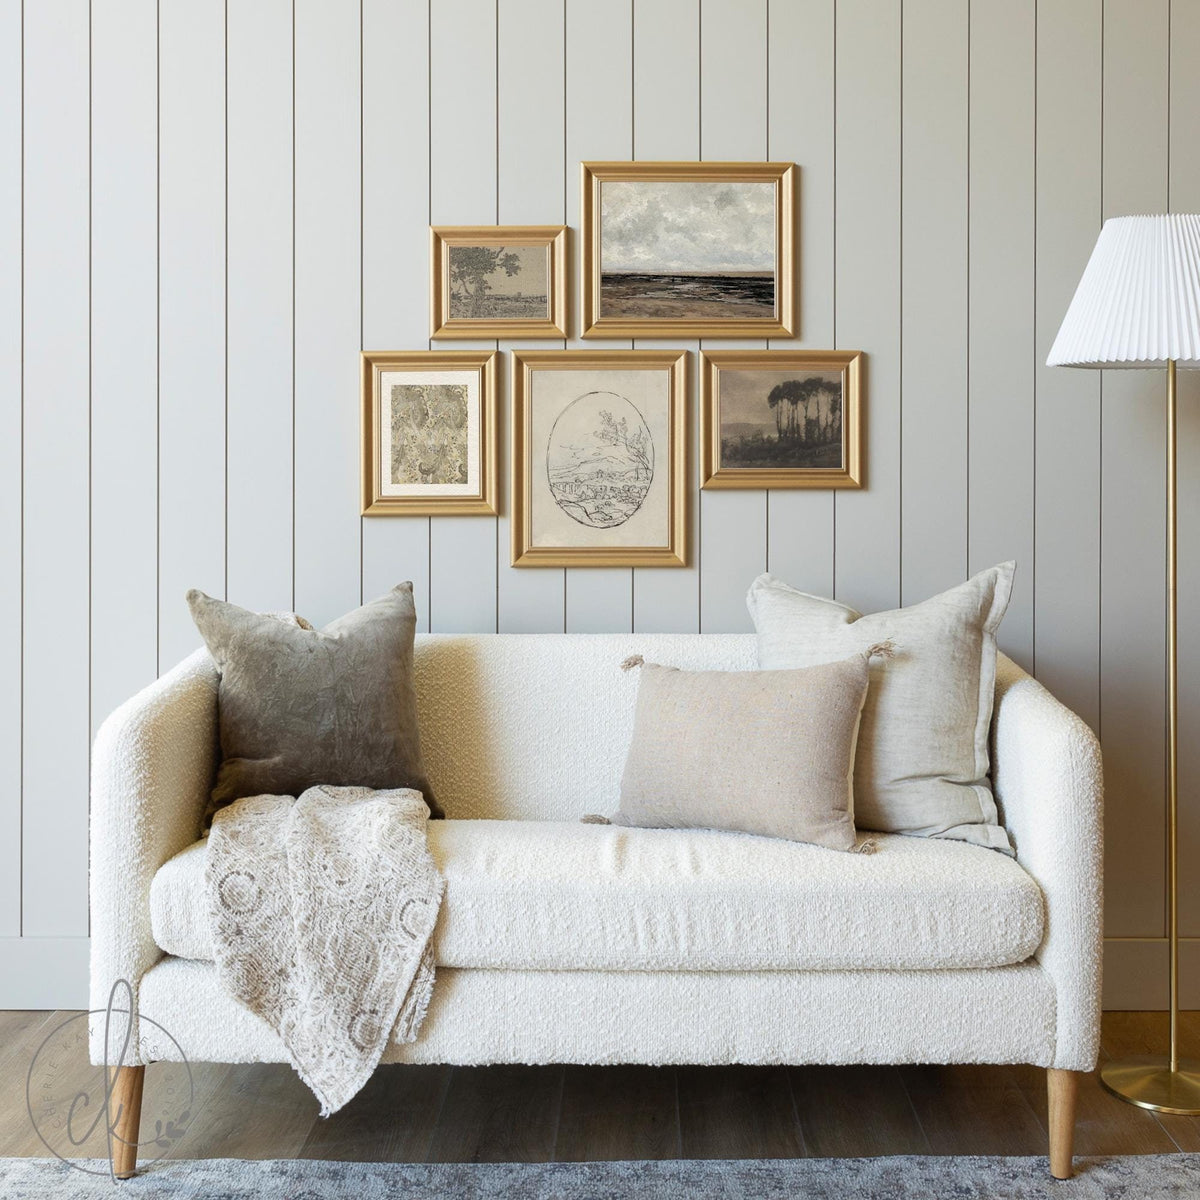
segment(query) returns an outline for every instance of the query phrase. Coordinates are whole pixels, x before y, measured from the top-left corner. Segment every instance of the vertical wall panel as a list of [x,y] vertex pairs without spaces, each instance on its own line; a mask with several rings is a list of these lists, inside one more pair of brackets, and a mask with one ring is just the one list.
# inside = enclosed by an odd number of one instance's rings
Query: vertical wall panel
[[[433,224],[491,224],[496,222],[497,187],[496,0],[441,0],[430,7],[430,219]],[[437,631],[495,631],[497,621],[497,521],[490,517],[436,517],[431,520],[431,628]],[[454,342],[455,348],[495,346],[494,342]]]
[[[497,218],[500,224],[549,224],[566,222],[564,183],[564,0],[500,0],[497,16]],[[549,568],[511,570],[509,503],[504,495],[497,525],[497,626],[500,632],[563,632],[565,627],[565,570]],[[507,481],[510,444],[509,352],[522,346],[562,350],[564,341],[502,342],[501,391],[502,395],[501,450],[502,473]]]
[[228,407],[228,599],[261,612],[293,608],[293,319],[292,0],[262,0],[254,4],[235,3],[228,6],[227,66],[228,138]]
[[160,0],[159,67],[159,671],[166,671],[201,643],[184,600],[186,590],[196,587],[216,596],[225,596],[225,439],[225,26],[222,0]]
[[[767,0],[701,0],[701,157],[718,161],[764,160],[767,154],[767,81],[761,67],[767,49]],[[764,490],[733,491],[703,491],[699,493],[700,560],[707,565],[701,574],[700,628],[704,632],[748,632],[753,628],[745,602],[748,583],[767,568],[766,530],[767,494]],[[701,348],[765,348],[765,341],[703,339]]]
[[836,591],[838,599],[867,612],[895,607],[900,599],[900,133],[901,125],[900,8],[862,0],[838,0],[836,37],[837,105],[836,319],[839,347],[866,350],[865,490],[840,492],[836,498]]
[[112,709],[157,676],[157,58],[157,7],[154,0],[94,0],[92,11],[92,467],[92,724],[94,729]]
[[1098,685],[1099,601],[1099,377],[1096,372],[1045,367],[1045,359],[1092,249],[1099,226],[1101,199],[1101,8],[1099,0],[1064,0],[1038,6],[1037,63],[1036,420],[1035,663],[1040,680],[1095,728],[1099,725]]
[[[1159,615],[1165,610],[1165,371],[1105,371],[1102,383],[1100,709],[1104,741],[1106,789],[1106,932],[1113,937],[1163,933],[1163,859],[1165,774],[1163,757],[1165,629]],[[1168,0],[1107,0],[1104,13],[1103,216],[1165,211],[1167,202],[1167,122]]]
[[[367,350],[420,349],[428,344],[429,321],[427,293],[420,285],[429,270],[428,6],[425,0],[363,0],[362,345]],[[367,601],[405,580],[412,580],[420,630],[429,629],[429,517],[362,518],[362,594]]]
[[967,558],[967,160],[969,7],[958,0],[907,0],[903,6],[902,239],[902,396],[903,406],[901,544],[901,603],[919,602],[964,580]]
[[20,934],[21,854],[21,752],[22,726],[21,636],[22,626],[22,189],[22,0],[0,0],[0,580],[0,738],[0,938]]
[[[1182,862],[1193,864],[1200,862],[1200,807],[1195,798],[1200,795],[1200,719],[1200,613],[1194,598],[1200,595],[1200,465],[1200,371],[1179,371],[1177,379],[1179,412],[1178,455],[1183,468],[1179,473],[1179,594],[1183,607],[1179,629],[1180,752],[1180,829]],[[1200,156],[1195,153],[1195,132],[1200,126],[1200,75],[1193,67],[1200,58],[1200,6],[1185,0],[1175,0],[1170,6],[1170,80],[1169,211],[1200,213]],[[1186,936],[1200,937],[1200,885],[1194,870],[1184,870],[1181,882],[1181,924]]]
[[[632,21],[633,0],[620,4],[598,5],[589,0],[566,0],[566,221],[570,226],[571,348],[585,348],[598,344],[579,339],[580,317],[578,310],[580,267],[580,161],[618,161],[632,159],[633,40]],[[633,571],[628,568],[573,568],[565,572],[565,619],[568,632],[630,632],[633,618]],[[618,340],[605,344],[625,348],[633,343]]]
[[[769,345],[785,348],[793,344],[812,349],[835,348],[834,293],[834,0],[769,0],[769,81],[768,159],[796,162],[799,183],[796,244],[799,248],[798,293],[799,339],[774,339]],[[834,594],[834,492],[782,489],[767,493],[767,567],[773,574],[797,587],[823,596]]]
[[319,627],[358,605],[361,593],[361,540],[358,419],[360,327],[360,13],[358,4],[329,5],[316,0],[296,0],[295,13],[295,593],[295,608]]
[[24,26],[24,531],[26,551],[24,581],[23,875],[23,933],[28,936],[77,936],[87,932],[87,836],[89,709],[89,7],[84,0],[54,5],[25,5]]
[[[638,160],[694,160],[700,157],[700,6],[693,0],[634,0],[634,157]],[[637,568],[634,572],[634,628],[639,632],[677,631],[694,633],[700,629],[700,541],[696,466],[698,342],[637,340],[635,346],[685,348],[689,350],[690,427],[692,434],[690,478],[690,565],[686,568]]]
[[1000,646],[1029,670],[1033,660],[1033,450],[1034,329],[1035,0],[974,0],[970,9],[970,165],[969,194],[970,268],[969,317],[969,573],[1009,559],[1018,562],[1013,594],[999,634]]

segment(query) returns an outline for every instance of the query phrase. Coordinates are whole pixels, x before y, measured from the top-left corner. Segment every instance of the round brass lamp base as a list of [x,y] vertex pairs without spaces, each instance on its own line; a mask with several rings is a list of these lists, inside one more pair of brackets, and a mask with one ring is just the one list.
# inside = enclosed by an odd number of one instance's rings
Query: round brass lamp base
[[1138,1056],[1109,1062],[1101,1068],[1101,1082],[1106,1089],[1123,1100],[1147,1109],[1182,1115],[1200,1115],[1200,1061],[1180,1058],[1177,1071],[1170,1071],[1170,1060],[1165,1056]]

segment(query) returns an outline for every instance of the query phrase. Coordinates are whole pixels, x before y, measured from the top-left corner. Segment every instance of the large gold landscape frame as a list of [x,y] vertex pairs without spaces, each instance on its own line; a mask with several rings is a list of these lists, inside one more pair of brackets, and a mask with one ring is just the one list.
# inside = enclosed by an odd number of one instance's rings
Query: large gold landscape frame
[[[787,162],[585,162],[581,164],[582,302],[582,335],[587,338],[792,337],[795,332],[795,165]],[[600,191],[603,182],[639,182],[772,182],[775,187],[775,312],[773,318],[736,318],[716,320],[605,317],[603,310],[601,290],[601,249],[602,241]]]
[[[684,566],[688,565],[690,428],[688,414],[687,351],[673,350],[591,350],[512,351],[512,405],[511,528],[512,565],[522,567],[581,567]],[[535,468],[532,438],[533,377],[540,370],[594,372],[640,370],[666,372],[668,377],[668,445],[664,456],[669,470],[667,533],[666,546],[533,546],[532,511],[532,472]]]

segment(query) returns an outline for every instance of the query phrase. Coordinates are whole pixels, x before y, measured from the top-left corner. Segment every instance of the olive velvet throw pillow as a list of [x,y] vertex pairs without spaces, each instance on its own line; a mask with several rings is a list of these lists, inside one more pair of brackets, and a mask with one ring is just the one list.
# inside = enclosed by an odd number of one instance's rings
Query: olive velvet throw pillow
[[701,828],[736,831],[811,843],[843,851],[855,848],[852,780],[857,732],[868,685],[868,653],[860,653],[839,662],[787,671],[689,671],[653,664],[641,665],[633,735],[622,779],[620,810],[610,819],[613,824],[649,828]]
[[860,829],[956,839],[1012,853],[1007,831],[1000,825],[989,781],[989,734],[995,686],[996,632],[1009,602],[1015,564],[1008,562],[984,571],[962,584],[914,606],[865,616],[842,604],[800,592],[765,574],[753,582],[747,600],[758,636],[758,664],[765,669],[790,669],[836,660],[876,642],[891,640],[895,657],[883,669],[873,666],[871,685],[864,707],[855,768],[855,816]]
[[434,816],[441,817],[425,775],[421,757],[413,668],[416,614],[410,582],[315,631],[307,622],[291,623],[271,615],[252,612],[192,589],[186,594],[191,614],[219,670],[219,727],[222,758],[208,813],[240,797],[267,794],[298,796],[314,785],[413,788],[422,792]]

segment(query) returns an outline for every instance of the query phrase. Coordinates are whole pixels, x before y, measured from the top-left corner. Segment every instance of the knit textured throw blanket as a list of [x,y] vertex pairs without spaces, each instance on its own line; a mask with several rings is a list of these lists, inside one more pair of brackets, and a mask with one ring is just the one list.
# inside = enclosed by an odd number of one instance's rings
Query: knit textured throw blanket
[[427,807],[419,791],[316,786],[296,798],[270,795],[241,799],[216,813],[209,840],[205,883],[219,979],[227,992],[268,1023],[281,1037],[294,1068],[320,1101],[322,1117],[337,1111],[359,1091],[376,1067],[392,1032],[398,1042],[414,1041],[427,1009],[434,981],[434,963],[429,944],[445,886],[426,845]]

